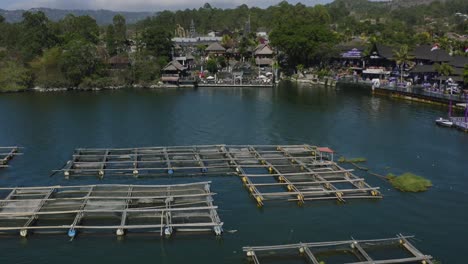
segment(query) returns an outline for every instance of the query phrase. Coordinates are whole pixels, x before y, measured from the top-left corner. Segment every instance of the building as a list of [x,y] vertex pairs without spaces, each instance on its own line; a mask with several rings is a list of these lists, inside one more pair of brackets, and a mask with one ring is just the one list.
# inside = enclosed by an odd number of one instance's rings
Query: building
[[451,61],[451,56],[444,50],[437,47],[437,48],[431,45],[420,45],[415,48],[413,52],[414,59],[417,64],[427,65],[431,65],[435,63],[446,63],[450,61]]
[[205,50],[206,54],[209,56],[224,56],[226,52],[226,50],[222,45],[217,42],[210,44]]
[[163,68],[162,73],[161,81],[164,83],[169,84],[174,84],[178,85],[180,81],[181,77],[185,77],[187,68],[181,64],[176,60],[174,60],[170,62]]
[[274,51],[273,50],[268,44],[260,44],[255,48],[253,52],[257,66],[272,66],[273,64]]
[[128,69],[131,65],[130,59],[126,56],[117,55],[110,58],[109,58],[107,62],[110,67],[111,70],[123,70]]

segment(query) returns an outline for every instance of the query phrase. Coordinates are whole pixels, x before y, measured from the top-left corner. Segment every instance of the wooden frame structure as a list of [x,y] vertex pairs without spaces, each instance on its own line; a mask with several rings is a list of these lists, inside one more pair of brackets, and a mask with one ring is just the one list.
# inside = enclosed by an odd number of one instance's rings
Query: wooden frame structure
[[333,161],[333,152],[327,148],[320,148],[308,145],[263,145],[259,146],[241,145],[209,145],[207,146],[191,146],[107,149],[77,149],[72,159],[64,167],[56,172],[63,172],[65,177],[94,176],[102,177],[108,175],[159,176],[219,175],[239,175],[250,193],[261,207],[266,200],[288,200],[302,203],[313,200],[338,200],[344,202],[348,199],[367,198],[382,198],[378,187],[372,187],[366,183],[364,179],[352,174],[353,170],[346,170]]
[[62,186],[15,188],[0,188],[0,232],[9,233],[19,231],[22,237],[26,237],[29,231],[40,232],[68,232],[69,237],[74,238],[79,230],[115,230],[118,236],[124,235],[126,231],[142,231],[151,232],[158,231],[162,235],[170,236],[174,231],[214,231],[216,235],[221,235],[223,224],[220,220],[213,202],[212,196],[215,194],[210,191],[210,182],[188,184],[166,185],[108,185]]
[[265,263],[269,263],[268,259],[273,260],[283,259],[283,264],[292,259],[292,263],[296,263],[300,260],[309,262],[314,264],[327,263],[369,264],[411,263],[415,263],[432,264],[432,256],[423,254],[407,240],[413,237],[399,234],[396,238],[365,240],[352,240],[329,242],[307,243],[303,243],[284,245],[257,247],[244,247],[243,250],[247,255],[250,261],[256,264]]
[[0,168],[4,168],[8,167],[8,163],[11,159],[17,155],[20,155],[20,153],[18,153],[19,149],[18,147],[0,147]]

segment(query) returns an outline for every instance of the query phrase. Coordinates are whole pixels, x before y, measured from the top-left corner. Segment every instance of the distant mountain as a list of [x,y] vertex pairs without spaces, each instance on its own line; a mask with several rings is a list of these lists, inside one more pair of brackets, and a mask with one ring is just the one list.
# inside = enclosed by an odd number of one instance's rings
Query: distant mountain
[[[26,11],[36,12],[40,11],[44,12],[48,18],[54,21],[57,21],[63,18],[68,14],[72,14],[77,16],[88,15],[92,17],[96,20],[99,25],[104,25],[112,23],[113,17],[118,14],[122,14],[126,19],[127,23],[132,24],[144,19],[150,16],[157,15],[153,12],[119,12],[107,10],[65,10],[45,8],[35,8]],[[6,21],[12,23],[22,21],[22,15],[26,10],[6,10],[0,9],[0,15],[5,17]]]

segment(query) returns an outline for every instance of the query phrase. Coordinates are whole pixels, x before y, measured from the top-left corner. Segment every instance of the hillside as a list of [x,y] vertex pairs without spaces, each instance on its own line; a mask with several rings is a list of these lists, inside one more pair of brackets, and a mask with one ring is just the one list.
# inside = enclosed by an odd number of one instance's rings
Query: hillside
[[[127,23],[132,24],[144,19],[149,16],[156,14],[152,12],[118,12],[107,10],[65,10],[45,8],[34,8],[27,11],[41,11],[45,13],[52,21],[57,21],[63,18],[68,14],[72,14],[77,16],[88,15],[92,17],[96,20],[99,25],[103,25],[112,23],[112,18],[117,14],[122,14],[126,19]],[[22,20],[22,15],[25,10],[6,10],[0,9],[0,15],[5,17],[6,21],[11,23],[18,22]]]

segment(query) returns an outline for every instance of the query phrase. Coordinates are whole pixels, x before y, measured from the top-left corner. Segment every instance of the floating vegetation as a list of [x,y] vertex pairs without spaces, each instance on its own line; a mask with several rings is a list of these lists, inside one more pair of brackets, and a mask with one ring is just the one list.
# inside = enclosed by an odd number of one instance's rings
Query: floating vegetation
[[391,183],[393,187],[403,192],[423,192],[428,190],[432,185],[431,181],[426,179],[421,176],[416,175],[411,173],[405,173],[399,176],[390,173],[386,176],[387,180]]
[[367,159],[362,157],[360,157],[348,159],[347,158],[342,156],[338,160],[338,162],[343,163],[362,163],[367,161]]

